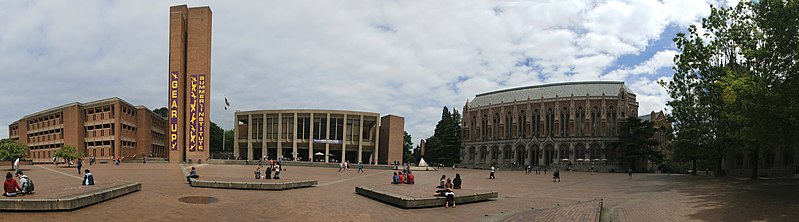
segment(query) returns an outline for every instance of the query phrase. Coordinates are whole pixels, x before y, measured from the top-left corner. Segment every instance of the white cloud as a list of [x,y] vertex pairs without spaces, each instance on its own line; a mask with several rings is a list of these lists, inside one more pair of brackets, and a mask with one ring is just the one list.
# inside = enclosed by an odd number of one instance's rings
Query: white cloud
[[612,71],[602,76],[603,79],[612,79],[616,80],[621,79],[625,79],[631,75],[644,74],[655,74],[659,69],[664,68],[670,68],[674,66],[673,60],[675,55],[679,53],[679,52],[672,50],[664,50],[656,52],[650,59],[640,64],[639,64],[632,68],[623,68]]
[[[663,30],[670,25],[685,27],[708,13],[707,3],[693,0],[635,1],[449,1],[361,1],[337,2],[301,1],[193,1],[190,6],[210,5],[213,11],[212,90],[212,119],[225,128],[231,128],[232,112],[222,110],[223,96],[228,97],[235,110],[291,108],[318,108],[359,110],[398,114],[406,117],[406,128],[416,140],[431,135],[443,105],[461,109],[465,101],[483,92],[510,87],[560,81],[601,79],[617,74],[620,78],[654,72],[657,68],[668,66],[674,51],[661,51],[640,65],[602,75],[605,69],[618,63],[619,56],[638,54],[664,35]],[[0,124],[6,125],[29,113],[74,101],[85,102],[114,96],[155,109],[166,104],[168,7],[179,2],[98,1],[63,2],[11,1],[0,10],[0,68],[4,86],[0,88],[0,107],[11,107],[0,113]],[[633,84],[640,92],[639,101],[655,109],[667,96],[661,93],[646,91],[650,77],[642,76]],[[0,137],[7,136],[7,127],[0,127]],[[531,61],[525,67],[521,61]]]

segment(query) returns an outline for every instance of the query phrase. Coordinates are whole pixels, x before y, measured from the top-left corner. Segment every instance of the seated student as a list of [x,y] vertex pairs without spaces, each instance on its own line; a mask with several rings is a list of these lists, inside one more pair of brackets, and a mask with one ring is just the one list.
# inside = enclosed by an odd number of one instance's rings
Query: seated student
[[455,208],[455,194],[452,190],[448,188],[444,194],[445,198],[446,196],[445,203],[445,207],[448,208],[450,204],[453,208]]
[[17,171],[16,175],[19,179],[19,184],[21,185],[20,194],[30,194],[34,193],[34,188],[33,181],[26,175],[20,170],[21,171]]
[[440,183],[439,186],[435,187],[438,188],[445,188],[444,185],[445,187],[446,179],[446,175],[442,175],[440,179]]
[[406,181],[407,184],[414,184],[415,182],[415,176],[411,173],[413,172],[408,171],[408,173],[406,177],[407,178]]
[[399,178],[396,172],[394,172],[394,174],[392,178],[391,184],[399,184]]
[[190,179],[193,178],[199,178],[199,175],[197,175],[195,167],[192,167],[190,172],[188,176],[186,177],[187,179],[187,183],[190,183]]
[[19,185],[16,180],[14,180],[11,172],[7,172],[6,176],[6,180],[4,182],[4,191],[3,196],[12,197],[16,196],[17,195],[17,191],[21,189]]
[[453,181],[453,188],[456,189],[461,189],[461,187],[462,181],[459,174],[456,174],[455,179]]
[[270,167],[269,165],[265,171],[264,170],[265,175],[265,179],[272,179],[272,174],[273,168],[271,164]]
[[405,179],[405,177],[403,173],[402,172],[398,172],[398,183],[404,183]]
[[84,177],[82,183],[82,185],[95,185],[95,182],[92,174],[91,173],[89,169],[85,169],[84,172]]
[[445,186],[446,189],[453,189],[454,187],[453,183],[452,183],[451,179],[448,178],[446,181]]
[[255,173],[255,179],[261,179],[261,171],[260,167],[257,167],[254,173]]
[[282,168],[283,167],[279,164],[278,163],[275,167],[275,173],[273,177],[273,179],[280,179],[280,175]]

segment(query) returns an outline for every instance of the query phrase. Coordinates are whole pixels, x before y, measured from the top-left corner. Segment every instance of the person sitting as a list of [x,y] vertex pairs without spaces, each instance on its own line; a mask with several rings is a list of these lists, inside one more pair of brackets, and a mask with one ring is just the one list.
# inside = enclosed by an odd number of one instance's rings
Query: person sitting
[[21,170],[16,173],[16,175],[19,179],[19,183],[21,187],[19,194],[31,194],[34,192],[34,188],[33,181],[26,175],[25,175]]
[[402,172],[398,172],[398,183],[404,183],[405,181],[405,176]]
[[451,179],[447,178],[446,182],[444,187],[447,189],[453,189],[453,187],[454,187],[452,182]]
[[270,167],[269,165],[265,171],[264,170],[265,175],[264,178],[267,179],[272,179],[272,174],[273,168],[271,164]]
[[447,188],[445,194],[444,192],[445,200],[445,208],[448,208],[451,204],[453,208],[457,207],[455,205],[455,194],[452,190],[452,189]]
[[197,175],[195,167],[191,167],[191,170],[189,174],[186,178],[187,178],[187,183],[190,183],[190,179],[195,178],[195,179],[200,177],[198,176],[200,175]]
[[438,188],[445,188],[446,179],[446,175],[442,175],[440,179],[440,183],[439,186],[435,187]]
[[255,173],[255,179],[261,179],[261,171],[260,167],[257,167],[254,173]]
[[14,180],[14,179],[11,172],[7,172],[6,176],[6,180],[4,182],[4,191],[3,196],[12,197],[16,196],[18,191],[22,189],[20,187],[16,180]]
[[90,171],[89,169],[85,169],[84,172],[84,177],[82,183],[82,185],[95,185],[95,182],[93,176]]
[[275,173],[273,177],[273,179],[280,179],[281,169],[282,171],[282,166],[279,164],[278,163],[275,167]]
[[461,179],[459,174],[456,174],[455,179],[453,181],[453,189],[461,189],[462,180]]
[[391,184],[399,184],[399,178],[396,172],[394,172],[394,175],[393,175]]
[[413,174],[411,173],[413,172],[408,171],[408,173],[406,177],[407,178],[406,180],[406,184],[414,184],[415,182],[415,178]]

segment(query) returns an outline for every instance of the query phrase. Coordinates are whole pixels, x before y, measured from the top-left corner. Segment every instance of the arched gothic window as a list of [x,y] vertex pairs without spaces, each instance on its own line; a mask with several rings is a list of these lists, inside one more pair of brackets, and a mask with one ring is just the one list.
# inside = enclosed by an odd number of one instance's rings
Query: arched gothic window
[[554,113],[552,109],[553,108],[548,108],[546,112],[546,129],[547,135],[552,136],[553,136],[554,132]]
[[570,114],[568,108],[564,107],[563,107],[561,111],[560,118],[560,133],[561,137],[568,137],[569,135],[569,124]]
[[526,130],[527,122],[526,118],[526,114],[524,110],[521,110],[519,114],[518,121],[517,125],[519,126],[518,129],[518,133],[522,138],[526,138],[527,133]]
[[585,112],[582,106],[580,106],[577,108],[576,117],[576,125],[575,123],[576,128],[576,132],[577,136],[583,136],[584,134],[585,114]]
[[476,135],[478,135],[476,127],[476,117],[474,116],[472,116],[471,122],[471,126],[470,139],[472,139],[473,140]]
[[600,114],[598,106],[594,106],[592,109],[591,118],[591,135],[594,136],[598,136],[599,134],[599,128]]
[[536,137],[540,137],[540,114],[538,109],[535,109],[533,112],[533,121],[532,125],[533,125],[534,134],[532,134]]
[[496,139],[498,138],[498,134],[500,119],[500,114],[496,112],[493,119],[492,132],[491,138]]
[[608,130],[608,135],[610,136],[614,136],[616,135],[617,115],[614,107],[612,106],[611,106],[608,108],[607,115],[609,119]]
[[488,119],[487,115],[484,114],[482,120],[481,127],[482,135],[482,139],[483,141],[487,140],[488,136],[488,129],[487,127],[488,123]]
[[508,139],[512,138],[512,127],[513,117],[513,113],[509,111],[506,116],[505,124],[505,133],[504,138]]

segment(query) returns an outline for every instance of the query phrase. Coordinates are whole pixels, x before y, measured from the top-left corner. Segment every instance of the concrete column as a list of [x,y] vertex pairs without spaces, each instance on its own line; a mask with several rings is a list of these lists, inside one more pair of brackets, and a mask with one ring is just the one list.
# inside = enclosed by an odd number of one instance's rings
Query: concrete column
[[525,146],[525,163],[523,164],[528,165],[532,164],[531,153],[531,151],[530,146],[526,145]]
[[555,156],[555,160],[552,162],[555,163],[559,164],[560,162],[560,144],[557,144],[555,147],[555,151],[554,149],[555,155],[552,156]]
[[[321,137],[319,138],[331,139],[327,137],[329,137],[330,127],[330,113],[327,113],[326,124],[326,131],[324,137],[319,136]],[[329,143],[325,143],[325,163],[328,163],[329,161]]]
[[252,139],[252,126],[253,124],[252,119],[252,115],[250,114],[248,114],[248,123],[247,142],[247,146],[248,150],[247,159],[252,159],[253,152]]
[[493,164],[494,160],[493,157],[494,159],[494,152],[493,147],[488,147],[488,153],[487,164]]
[[357,150],[358,160],[360,162],[362,162],[362,152],[363,148],[362,144],[363,134],[362,136],[363,128],[363,115],[360,115],[359,118],[359,125],[360,123],[358,130],[358,152]]
[[346,160],[346,145],[347,140],[346,136],[347,128],[347,114],[344,114],[343,120],[343,124],[342,147],[342,153],[341,157],[342,161]]
[[292,160],[294,160],[296,161],[298,157],[297,140],[297,135],[298,117],[298,113],[293,113],[294,118],[293,125],[293,129],[292,148],[293,152],[292,156]]
[[240,155],[239,150],[239,145],[238,141],[239,133],[238,120],[238,116],[234,111],[234,119],[233,124],[234,136],[233,140],[234,146],[233,144],[234,154],[234,158],[239,156]]
[[262,139],[262,147],[261,145],[262,152],[260,153],[263,155],[257,158],[261,158],[267,155],[268,151],[267,144],[267,138],[265,122],[267,113],[265,112],[262,113],[263,118],[261,123]]
[[310,125],[309,138],[309,150],[308,157],[311,162],[313,162],[314,158],[313,145],[313,137],[314,125],[313,127],[314,122],[314,118],[313,113],[310,113],[310,119],[309,123],[311,126]]
[[380,134],[379,127],[381,123],[380,121],[381,121],[380,115],[379,114],[376,118],[376,123],[373,128],[374,128],[375,132],[374,140],[374,154],[373,154],[376,161],[375,160],[375,165],[377,165],[379,161],[379,154],[378,156],[379,148],[379,139]]
[[500,147],[499,152],[499,164],[504,164],[506,161],[507,152],[505,151],[505,147]]
[[282,128],[282,113],[278,113],[278,122],[277,144],[277,153],[275,159],[282,157],[282,141],[283,137]]

